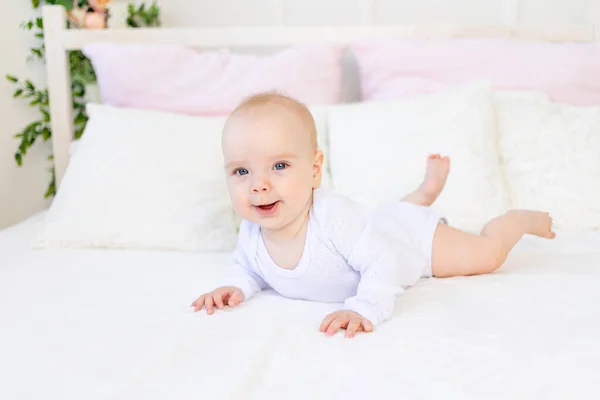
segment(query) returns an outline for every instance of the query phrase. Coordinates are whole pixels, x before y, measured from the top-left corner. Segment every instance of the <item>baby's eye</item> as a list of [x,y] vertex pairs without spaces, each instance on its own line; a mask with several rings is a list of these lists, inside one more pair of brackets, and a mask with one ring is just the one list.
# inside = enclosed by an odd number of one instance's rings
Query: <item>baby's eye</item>
[[275,169],[277,170],[281,170],[285,169],[287,165],[284,163],[279,163],[275,164]]
[[248,174],[248,170],[244,168],[239,168],[235,170],[234,169],[234,174],[242,176]]

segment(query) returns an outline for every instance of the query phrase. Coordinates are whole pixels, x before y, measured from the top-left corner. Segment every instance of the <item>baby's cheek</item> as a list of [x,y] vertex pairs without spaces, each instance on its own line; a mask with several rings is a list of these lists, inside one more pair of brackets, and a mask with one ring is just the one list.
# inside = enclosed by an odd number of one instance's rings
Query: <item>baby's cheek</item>
[[236,190],[232,191],[234,192],[230,192],[231,198],[233,205],[237,208],[242,208],[243,206],[247,206],[248,202],[248,198],[246,193],[242,190]]

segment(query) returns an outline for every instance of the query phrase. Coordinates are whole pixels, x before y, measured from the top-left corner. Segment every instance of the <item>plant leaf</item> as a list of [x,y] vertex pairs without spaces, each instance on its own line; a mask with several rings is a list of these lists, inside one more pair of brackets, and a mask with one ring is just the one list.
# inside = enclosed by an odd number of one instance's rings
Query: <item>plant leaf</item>
[[14,76],[10,75],[6,75],[6,79],[11,82],[13,83],[17,83],[19,79]]
[[32,4],[33,8],[37,9],[38,7],[39,9],[40,4],[40,0],[32,0]]
[[87,116],[82,113],[79,113],[76,118],[74,122],[79,125],[79,124],[83,124],[87,122],[88,119]]
[[29,49],[33,55],[37,57],[42,58],[42,54],[41,50],[36,48]]
[[47,190],[44,196],[47,199],[54,196],[56,194],[55,183],[53,182],[52,181],[49,185]]
[[71,0],[59,0],[58,3],[58,4],[63,5],[66,9],[67,11],[71,11],[74,7],[73,1]]
[[20,168],[21,165],[22,167],[22,155],[19,153],[15,153],[14,157],[15,157],[16,162]]
[[27,149],[27,138],[23,137],[18,149],[19,150],[19,154],[24,155],[26,155]]
[[43,120],[43,122],[50,122],[51,119],[50,114],[48,111],[42,108],[40,108],[40,110],[44,117]]
[[44,141],[46,141],[51,138],[51,131],[48,127],[44,127],[41,132],[42,136]]

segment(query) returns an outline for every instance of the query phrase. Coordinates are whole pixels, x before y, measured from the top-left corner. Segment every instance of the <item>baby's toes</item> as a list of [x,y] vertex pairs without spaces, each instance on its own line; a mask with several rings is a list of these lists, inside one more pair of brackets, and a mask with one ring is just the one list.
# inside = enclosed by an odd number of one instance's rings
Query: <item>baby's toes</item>
[[553,218],[549,215],[551,214],[547,214],[548,216],[548,227],[549,235],[548,237],[553,239],[554,238],[557,236],[553,230],[553,224],[554,226]]
[[538,233],[542,236],[546,238],[552,239],[555,237],[555,233],[553,231],[553,220],[549,213],[546,212],[538,213],[539,229]]

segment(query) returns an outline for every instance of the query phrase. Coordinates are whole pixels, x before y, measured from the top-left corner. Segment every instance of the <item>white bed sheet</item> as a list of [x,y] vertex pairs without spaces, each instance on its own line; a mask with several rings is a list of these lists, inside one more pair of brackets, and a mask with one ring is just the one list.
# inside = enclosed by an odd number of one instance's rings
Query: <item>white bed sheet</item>
[[193,312],[187,307],[196,296],[217,284],[231,255],[102,250],[32,250],[27,247],[44,214],[40,214],[19,225],[0,232],[0,400],[33,399],[59,400],[82,399],[364,399],[368,398],[523,399],[600,398],[600,274],[600,233],[561,235],[553,242],[525,237],[503,268],[490,276],[423,280],[399,299],[395,317],[370,334],[344,340],[342,333],[330,339],[317,332],[320,321],[337,306],[284,299],[268,291],[237,309],[220,312],[212,316]]

